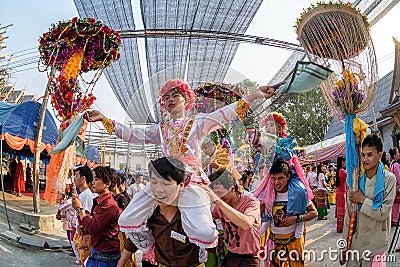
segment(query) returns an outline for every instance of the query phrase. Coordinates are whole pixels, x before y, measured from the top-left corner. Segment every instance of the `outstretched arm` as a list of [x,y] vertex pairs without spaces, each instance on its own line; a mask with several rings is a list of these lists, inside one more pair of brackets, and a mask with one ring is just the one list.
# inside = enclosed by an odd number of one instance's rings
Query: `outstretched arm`
[[85,112],[85,117],[89,122],[93,122],[102,121],[103,125],[109,134],[115,133],[117,136],[127,142],[134,143],[146,143],[155,144],[159,145],[161,143],[160,130],[160,125],[156,124],[151,125],[144,128],[134,127],[128,127],[124,125],[110,119],[104,116],[101,112],[97,110]]
[[269,99],[275,94],[274,87],[270,86],[261,86],[255,91],[244,97],[240,100],[231,104],[221,108],[211,113],[199,115],[201,134],[200,139],[207,135],[211,132],[221,128],[224,124],[233,120],[237,117],[239,117],[239,119],[243,119],[247,113],[250,107],[250,104],[255,100],[261,98]]

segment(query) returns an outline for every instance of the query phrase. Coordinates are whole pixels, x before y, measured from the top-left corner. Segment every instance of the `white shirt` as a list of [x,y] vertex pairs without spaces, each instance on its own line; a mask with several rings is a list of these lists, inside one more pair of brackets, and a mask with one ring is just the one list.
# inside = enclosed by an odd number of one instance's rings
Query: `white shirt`
[[145,185],[141,183],[140,184],[134,183],[130,185],[129,190],[127,190],[128,195],[129,195],[132,199],[134,195],[139,192],[145,188]]
[[[233,120],[237,117],[236,109],[239,102],[235,102],[210,113],[199,113],[195,115],[193,123],[185,143],[184,145],[187,150],[180,160],[185,160],[186,170],[187,172],[195,174],[196,178],[201,178],[197,175],[200,171],[202,178],[207,181],[208,179],[202,168],[201,159],[201,144],[205,136],[206,136],[211,132],[223,127],[224,124]],[[151,125],[144,128],[130,128],[115,121],[115,126],[114,130],[116,135],[127,142],[141,144],[150,144],[161,145],[163,156],[167,157],[172,155],[166,145],[168,143],[165,139],[170,137],[171,133],[168,127],[165,128],[168,133],[166,137],[164,135],[164,131],[160,123]]]
[[323,181],[325,181],[325,175],[322,173],[320,173],[318,179],[318,189],[321,190],[326,190],[328,189],[324,186]]
[[287,192],[283,193],[276,192],[276,194],[274,204],[272,210],[272,214],[273,216],[271,224],[271,231],[275,234],[288,234],[294,232],[296,227],[296,224],[291,225],[286,227],[284,226],[279,226],[280,223],[282,219],[284,219],[287,215],[288,191],[287,190]]
[[307,180],[311,188],[312,187],[316,187],[318,186],[317,175],[315,172],[309,172],[307,175]]
[[[79,198],[82,204],[83,209],[88,212],[90,213],[93,205],[93,200],[96,196],[98,194],[93,194],[89,188],[88,188],[79,194]],[[78,220],[76,224],[77,226],[78,224]]]
[[[298,232],[299,230],[302,235],[303,223],[296,223],[292,225],[286,227],[284,226],[279,226],[280,221],[287,216],[286,211],[287,213],[288,194],[288,190],[287,192],[283,193],[276,192],[274,205],[272,210],[273,214],[273,217],[271,223],[271,229],[272,233],[277,234],[288,234],[296,231],[296,238],[298,238]],[[307,206],[309,206],[313,203],[309,199],[308,202]],[[295,228],[298,227],[298,229]]]

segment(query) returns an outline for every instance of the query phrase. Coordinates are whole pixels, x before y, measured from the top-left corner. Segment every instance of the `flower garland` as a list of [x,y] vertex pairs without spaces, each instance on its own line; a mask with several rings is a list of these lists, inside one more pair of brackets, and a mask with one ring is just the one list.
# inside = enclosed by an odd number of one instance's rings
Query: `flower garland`
[[332,93],[335,104],[343,109],[348,114],[346,102],[348,104],[351,100],[352,106],[352,110],[356,110],[362,103],[364,99],[364,95],[363,91],[359,89],[358,74],[354,73],[347,69],[344,69],[342,73],[343,78],[337,81],[336,82],[336,86]]
[[[57,114],[61,120],[66,121],[76,113],[82,112],[91,106],[96,98],[92,93],[94,86],[101,75],[102,70],[120,57],[119,50],[121,42],[119,33],[115,31],[93,18],[78,18],[76,17],[71,20],[58,22],[58,24],[52,24],[52,28],[39,38],[39,49],[41,61],[43,65],[51,67],[52,71],[49,77],[50,94],[53,107],[57,110]],[[78,76],[89,71],[97,71],[92,80],[86,84],[90,85],[84,92],[78,82]]]
[[365,23],[367,24],[368,28],[370,28],[370,23],[369,23],[366,15],[361,13],[361,11],[359,8],[353,7],[353,5],[351,2],[343,3],[343,1],[339,0],[337,2],[331,1],[325,3],[325,2],[318,1],[315,5],[311,4],[309,8],[303,9],[303,12],[301,13],[299,18],[297,18],[296,23],[294,27],[297,33],[297,31],[299,26],[305,14],[316,8],[321,6],[326,7],[332,7],[341,8],[345,6],[352,8],[355,12],[360,14]]
[[218,108],[218,104],[214,101],[217,101],[226,105],[230,104],[237,101],[241,99],[241,97],[247,93],[247,89],[237,84],[236,85],[211,82],[209,82],[204,85],[197,88],[194,91],[198,98],[196,105],[196,109],[200,112],[204,112],[208,113],[213,111]]

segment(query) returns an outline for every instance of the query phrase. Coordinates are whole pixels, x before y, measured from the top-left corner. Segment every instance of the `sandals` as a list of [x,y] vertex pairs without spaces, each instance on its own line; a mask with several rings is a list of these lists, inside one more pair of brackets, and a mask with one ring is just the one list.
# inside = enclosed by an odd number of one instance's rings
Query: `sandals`
[[318,218],[318,220],[327,220],[327,217],[321,217],[323,218]]

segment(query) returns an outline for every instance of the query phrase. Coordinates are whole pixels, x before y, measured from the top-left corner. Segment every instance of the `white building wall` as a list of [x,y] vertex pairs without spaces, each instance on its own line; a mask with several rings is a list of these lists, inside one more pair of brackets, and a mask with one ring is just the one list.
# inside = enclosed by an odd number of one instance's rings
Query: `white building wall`
[[[147,172],[147,167],[150,160],[146,158],[144,154],[139,156],[139,154],[137,155],[132,155],[129,159],[129,169],[132,171],[139,171],[148,173]],[[125,168],[127,160],[127,156],[122,154],[118,154],[114,156],[115,155],[111,154],[111,159],[110,166],[113,168],[117,169],[125,170]],[[108,164],[110,158],[107,154],[107,162]]]
[[393,122],[389,124],[384,126],[385,127],[381,128],[381,133],[382,135],[384,148],[382,149],[387,152],[388,152],[390,148],[394,147],[392,135],[394,127],[395,127],[395,122]]

